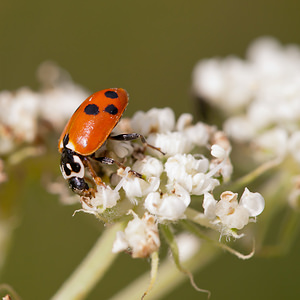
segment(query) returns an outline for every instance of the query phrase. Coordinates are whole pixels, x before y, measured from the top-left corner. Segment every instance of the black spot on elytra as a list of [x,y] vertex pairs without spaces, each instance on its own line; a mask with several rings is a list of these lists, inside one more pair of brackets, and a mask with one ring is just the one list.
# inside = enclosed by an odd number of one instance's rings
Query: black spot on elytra
[[104,110],[106,112],[112,115],[116,115],[118,113],[118,109],[115,105],[111,104],[107,106]]
[[89,104],[85,107],[84,112],[88,115],[97,115],[99,112],[99,107],[95,104]]
[[65,148],[68,143],[69,141],[69,134],[66,134],[63,139],[63,145]]
[[114,99],[118,98],[118,94],[116,92],[112,91],[106,91],[105,94],[106,97],[109,98]]

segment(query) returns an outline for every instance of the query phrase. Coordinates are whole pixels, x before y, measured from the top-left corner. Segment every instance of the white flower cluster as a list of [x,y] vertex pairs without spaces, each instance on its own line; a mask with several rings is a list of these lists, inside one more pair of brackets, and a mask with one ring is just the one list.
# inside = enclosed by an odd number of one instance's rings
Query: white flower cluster
[[203,205],[204,211],[204,215],[211,220],[211,222],[218,225],[220,230],[222,234],[227,235],[234,235],[233,229],[237,229],[239,230],[249,223],[250,220],[255,220],[255,217],[262,213],[264,209],[265,203],[264,198],[258,193],[254,193],[250,192],[246,187],[245,190],[238,202],[238,194],[227,191],[222,193],[219,201],[215,200],[212,194],[208,193],[204,195]]
[[[95,198],[89,199],[82,198],[82,211],[93,214],[103,219],[114,221],[113,217],[115,213],[115,220],[125,213],[134,209],[139,215],[133,214],[133,220],[129,222],[124,232],[118,233],[114,246],[114,252],[127,250],[136,257],[145,257],[159,247],[159,237],[156,224],[161,223],[176,222],[181,219],[186,218],[185,211],[190,204],[192,195],[209,195],[220,183],[220,179],[225,180],[229,178],[232,171],[232,167],[229,157],[231,146],[225,135],[214,127],[206,125],[202,123],[192,124],[192,116],[188,114],[182,114],[176,123],[174,113],[169,107],[164,109],[152,109],[147,112],[137,112],[131,120],[125,119],[120,122],[115,131],[120,132],[141,132],[147,139],[147,143],[159,148],[167,154],[163,155],[158,151],[147,146],[147,155],[142,153],[140,143],[124,142],[119,142],[108,140],[104,150],[107,156],[113,157],[119,161],[124,161],[126,168],[119,168],[117,172],[113,172],[111,166],[103,166],[103,171],[108,176],[102,176],[110,179],[106,181],[107,187],[99,186]],[[230,226],[229,222],[220,219],[223,226]],[[143,175],[143,179],[134,175],[131,170]],[[210,148],[210,159],[200,153],[208,153]],[[209,217],[207,222],[216,222]],[[254,214],[248,212],[248,219]],[[243,224],[249,223],[243,219]],[[150,245],[148,250],[145,245]]]
[[125,228],[124,232],[120,231],[117,233],[117,237],[114,243],[112,251],[115,252],[125,251],[129,249],[133,258],[143,257],[147,257],[153,252],[158,250],[160,246],[160,242],[157,223],[154,216],[151,215],[146,212],[141,219],[132,211],[131,212],[133,215],[133,220],[129,221],[126,228]]
[[223,59],[209,59],[201,61],[196,65],[193,75],[193,89],[203,99],[222,109],[227,114],[228,118],[224,125],[225,132],[235,140],[245,142],[254,141],[255,149],[260,150],[260,155],[283,157],[289,151],[299,163],[300,161],[300,130],[299,126],[300,118],[300,48],[295,45],[282,46],[274,38],[259,38],[248,49],[245,60],[233,56]]
[[74,84],[66,72],[54,64],[49,62],[45,62],[40,67],[38,71],[38,77],[42,85],[41,91],[37,92],[25,87],[20,89],[15,92],[5,91],[0,92],[0,154],[6,154],[22,143],[33,143],[41,134],[42,129],[51,127],[60,131],[71,115],[78,106],[88,95],[86,91],[78,85]]

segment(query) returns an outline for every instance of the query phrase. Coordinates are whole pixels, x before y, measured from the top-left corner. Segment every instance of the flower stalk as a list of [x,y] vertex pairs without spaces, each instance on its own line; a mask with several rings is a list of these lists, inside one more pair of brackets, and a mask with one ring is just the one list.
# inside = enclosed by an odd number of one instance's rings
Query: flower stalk
[[157,277],[158,271],[159,259],[159,255],[158,251],[156,251],[151,254],[151,279],[149,285],[147,289],[143,295],[141,299],[142,300],[144,299],[151,290],[153,287]]
[[[155,284],[145,299],[152,300],[163,299],[163,297],[172,291],[182,283],[190,278],[180,271],[171,259],[166,258],[159,266],[158,275]],[[190,258],[181,262],[185,269],[189,270],[190,272],[201,271],[222,253],[219,248],[215,247],[209,243],[203,243],[199,251],[198,251]],[[146,272],[128,285],[108,300],[140,300],[143,293],[149,282],[149,272]]]
[[111,251],[113,242],[117,231],[124,229],[124,223],[117,223],[106,228],[88,254],[69,278],[65,281],[61,287],[51,299],[52,300],[78,300],[85,299],[88,294],[104,275],[116,258],[117,254]]

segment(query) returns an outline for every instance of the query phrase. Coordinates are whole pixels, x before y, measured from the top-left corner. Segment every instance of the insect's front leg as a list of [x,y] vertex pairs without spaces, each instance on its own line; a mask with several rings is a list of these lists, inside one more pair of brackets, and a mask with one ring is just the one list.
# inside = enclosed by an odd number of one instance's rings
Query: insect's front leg
[[[120,163],[120,162],[108,157],[99,157],[91,156],[91,158],[104,164],[111,165],[115,164],[120,168],[124,169],[127,167],[124,164]],[[141,174],[135,171],[131,170],[129,172],[133,174],[135,176],[139,178],[143,178],[142,174]]]
[[[84,157],[84,164],[88,169],[93,178],[94,181],[96,185],[105,185],[102,180],[96,173],[96,172],[93,167],[88,157]],[[92,156],[91,158],[93,158]]]
[[149,147],[157,151],[158,151],[164,155],[166,154],[159,148],[152,145],[148,144],[144,136],[138,133],[129,133],[127,134],[121,134],[114,136],[110,136],[109,138],[113,140],[124,141],[130,141],[138,139],[140,139],[145,148],[148,147]]

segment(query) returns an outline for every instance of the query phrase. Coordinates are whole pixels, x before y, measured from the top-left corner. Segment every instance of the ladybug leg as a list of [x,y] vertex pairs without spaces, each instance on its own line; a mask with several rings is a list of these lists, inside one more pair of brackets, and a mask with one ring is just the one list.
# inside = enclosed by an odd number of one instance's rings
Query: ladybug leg
[[[92,165],[87,157],[84,157],[84,163],[89,170],[93,178],[93,179],[96,184],[97,185],[101,185],[105,186],[105,185],[101,179],[96,173],[93,167],[92,166]],[[95,190],[94,188],[93,190]]]
[[[95,184],[95,180],[93,177],[93,181],[91,178],[85,177],[85,181],[89,182],[93,187],[91,187],[87,190],[84,193],[83,191],[83,196],[91,198],[93,198],[91,197],[95,198],[95,195],[97,191],[97,186]],[[99,176],[98,179],[99,177],[101,181],[101,179]],[[104,185],[103,182],[102,184]],[[85,200],[84,202],[86,202]]]
[[[115,164],[120,168],[126,169],[126,166],[119,162],[111,158],[105,157],[98,157],[92,156],[91,158],[100,162],[104,164],[110,165]],[[131,170],[128,172],[130,172],[135,176],[139,178],[143,178],[142,174],[139,173],[135,171]]]
[[110,139],[121,141],[129,141],[133,140],[140,139],[145,148],[148,147],[149,147],[157,151],[158,151],[164,155],[166,154],[159,148],[152,145],[148,144],[144,136],[140,134],[136,133],[130,133],[128,134],[122,134],[114,136],[109,136]]
[[80,201],[83,207],[83,203],[84,203],[91,208],[93,207],[91,203],[90,202],[91,196],[96,197],[93,195],[82,195],[82,198],[81,196]]

